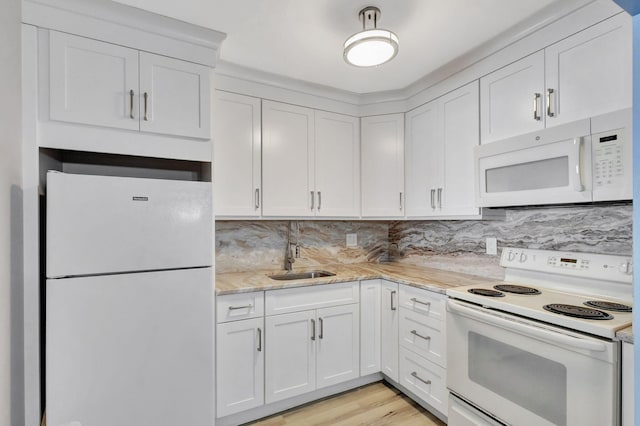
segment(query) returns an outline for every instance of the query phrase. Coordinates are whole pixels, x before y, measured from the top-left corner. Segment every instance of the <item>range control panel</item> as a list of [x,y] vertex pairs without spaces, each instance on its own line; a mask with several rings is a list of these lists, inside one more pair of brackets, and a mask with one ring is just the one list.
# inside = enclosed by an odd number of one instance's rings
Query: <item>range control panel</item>
[[502,251],[500,265],[506,268],[527,270],[574,276],[580,276],[592,279],[600,279],[628,283],[632,283],[633,266],[631,257],[625,256],[570,252],[564,252],[504,247]]

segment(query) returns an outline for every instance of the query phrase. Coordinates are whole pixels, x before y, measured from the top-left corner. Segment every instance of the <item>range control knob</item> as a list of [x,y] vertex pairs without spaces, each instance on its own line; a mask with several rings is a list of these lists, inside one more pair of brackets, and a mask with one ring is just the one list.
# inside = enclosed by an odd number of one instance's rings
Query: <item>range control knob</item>
[[630,262],[626,262],[619,264],[618,269],[621,273],[628,275],[631,275],[633,271],[633,267],[631,262],[629,261]]
[[507,256],[507,260],[510,261],[516,260],[515,259],[516,255],[517,254],[512,251],[509,251]]
[[520,255],[519,262],[522,263],[526,262],[527,258],[527,255],[525,253],[521,253]]

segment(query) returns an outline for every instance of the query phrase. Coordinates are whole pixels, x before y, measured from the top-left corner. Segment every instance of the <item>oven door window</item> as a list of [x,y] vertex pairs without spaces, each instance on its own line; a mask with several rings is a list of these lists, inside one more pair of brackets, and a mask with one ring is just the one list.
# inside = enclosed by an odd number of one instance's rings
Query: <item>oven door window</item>
[[567,426],[567,371],[564,365],[474,332],[468,332],[468,372],[470,380],[559,426]]

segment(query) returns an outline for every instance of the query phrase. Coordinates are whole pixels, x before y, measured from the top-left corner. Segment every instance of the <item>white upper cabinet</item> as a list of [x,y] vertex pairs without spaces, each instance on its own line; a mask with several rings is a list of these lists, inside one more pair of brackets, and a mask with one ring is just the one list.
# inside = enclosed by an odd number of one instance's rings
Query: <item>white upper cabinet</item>
[[214,154],[213,177],[215,202],[214,207],[217,216],[260,217],[261,189],[261,99],[220,91],[216,91],[213,116]]
[[315,111],[315,189],[317,198],[315,207],[317,216],[328,217],[358,217],[360,213],[360,139],[359,118],[320,111]]
[[408,217],[415,217],[437,215],[436,193],[438,189],[443,187],[443,174],[442,111],[441,104],[436,101],[432,101],[406,114],[405,164],[406,170],[406,213]]
[[442,163],[444,168],[443,175],[443,186],[440,194],[436,190],[436,199],[443,215],[453,216],[462,215],[479,215],[479,210],[475,205],[475,176],[473,148],[479,144],[479,95],[478,82],[475,81],[449,93],[439,100],[442,106],[442,150],[443,156]]
[[404,114],[391,114],[387,115],[365,117],[361,119],[362,131],[361,159],[362,175],[362,217],[404,217]]
[[549,46],[542,50],[487,75],[480,80],[481,94],[481,142],[486,143],[577,120],[631,107],[632,77],[632,30],[631,19],[626,13],[621,13]]
[[149,132],[206,139],[210,139],[210,69],[204,66],[140,51],[139,61],[140,67],[140,130]]
[[479,215],[479,210],[475,207],[473,147],[479,144],[479,103],[478,82],[474,81],[406,114],[406,188],[407,192],[406,207],[406,217],[467,216]]
[[53,120],[98,126],[201,139],[210,139],[210,69],[205,66],[139,51],[103,42],[54,31],[50,31],[50,62],[49,73],[50,95],[50,109],[49,118]]
[[314,113],[312,109],[264,100],[263,105],[263,127],[262,170],[263,206],[262,211],[264,216],[312,216],[316,207],[316,202],[314,189],[314,168],[312,157],[314,150]]
[[516,62],[498,70],[480,79],[481,118],[482,144],[537,130],[544,128],[544,51],[539,51]]
[[547,127],[553,126],[605,113],[632,106],[632,31],[631,18],[624,12],[597,25],[580,32],[545,49],[546,95],[551,104],[547,106]]
[[54,120],[132,130],[139,130],[138,94],[138,51],[136,50],[72,35],[50,31],[50,66],[49,70],[50,92],[50,118]]
[[263,195],[262,215],[266,217],[316,217],[358,217],[360,209],[359,199],[360,181],[359,119],[354,117],[319,111],[299,106],[263,100],[262,108],[262,183]]

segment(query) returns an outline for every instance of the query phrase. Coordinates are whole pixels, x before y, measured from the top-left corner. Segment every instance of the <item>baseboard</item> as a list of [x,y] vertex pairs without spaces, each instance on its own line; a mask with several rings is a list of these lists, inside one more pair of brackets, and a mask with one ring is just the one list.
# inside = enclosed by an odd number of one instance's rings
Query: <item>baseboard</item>
[[269,404],[228,416],[216,419],[215,426],[234,426],[257,420],[301,405],[344,392],[369,384],[383,380],[383,376],[380,372],[369,375],[346,382],[324,388],[308,393],[284,400]]

